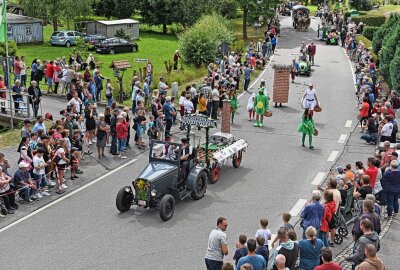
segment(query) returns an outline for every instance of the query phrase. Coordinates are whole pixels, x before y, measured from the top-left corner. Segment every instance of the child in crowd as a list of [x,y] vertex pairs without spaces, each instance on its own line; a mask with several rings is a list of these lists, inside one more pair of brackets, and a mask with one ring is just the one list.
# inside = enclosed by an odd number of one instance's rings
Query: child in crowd
[[29,146],[32,151],[36,151],[38,148],[38,135],[36,133],[32,133],[31,136],[29,143]]
[[[289,230],[293,230],[294,232],[294,228],[289,222],[291,218],[291,214],[288,212],[284,212],[282,216],[283,226],[282,224],[281,228],[285,228],[286,231],[289,232]],[[278,241],[278,237],[275,237],[271,244],[271,247],[274,247],[275,242]]]
[[256,250],[256,254],[263,256],[266,262],[266,265],[268,265],[269,254],[269,250],[268,246],[265,245],[265,238],[262,236],[260,236],[256,238],[257,244],[258,246]]
[[164,136],[163,137],[165,129],[164,116],[162,112],[159,112],[156,121],[155,125],[157,130],[157,134],[158,138],[156,139],[161,140],[162,140]]
[[247,256],[248,252],[248,250],[246,246],[247,238],[247,236],[245,235],[241,235],[239,236],[239,240],[236,244],[236,250],[234,255],[233,258],[235,261],[235,265],[237,265],[237,263],[242,257]]
[[287,235],[289,239],[293,241],[297,241],[297,235],[295,231],[293,230],[295,229],[290,229],[289,231],[288,229]]
[[155,120],[153,115],[150,115],[149,120],[149,128],[148,132],[149,140],[149,146],[152,140],[156,140],[158,136],[157,137],[157,132]]
[[77,178],[79,178],[76,174],[77,168],[78,170],[79,161],[76,154],[77,150],[76,148],[72,148],[70,153],[70,157],[71,173],[71,180],[73,180]]
[[144,115],[144,111],[142,110],[138,110],[138,114],[134,120],[136,124],[136,127],[137,143],[139,149],[145,149],[146,146],[144,145],[142,139],[144,133],[145,135],[146,125],[146,118]]
[[345,173],[345,174],[349,179],[353,181],[355,176],[354,175],[353,170],[352,172],[351,164],[347,164],[345,170],[344,169]]
[[264,245],[268,247],[268,241],[271,240],[271,232],[268,228],[267,230],[268,222],[269,221],[265,218],[261,218],[260,221],[261,229],[258,229],[255,235],[256,240],[259,236],[260,236],[264,237],[265,241]]
[[254,92],[250,97],[248,101],[247,108],[247,109],[249,116],[248,121],[254,121],[255,116],[254,105],[254,100],[256,95]]

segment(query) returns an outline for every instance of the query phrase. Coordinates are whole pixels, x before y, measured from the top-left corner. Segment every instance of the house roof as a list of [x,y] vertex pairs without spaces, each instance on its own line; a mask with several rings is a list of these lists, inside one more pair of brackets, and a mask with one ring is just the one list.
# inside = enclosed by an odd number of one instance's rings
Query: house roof
[[19,15],[11,13],[7,13],[7,23],[10,24],[16,24],[31,23],[35,23],[37,22],[42,23],[42,20],[40,19],[30,17],[26,16]]
[[103,21],[97,21],[100,23],[106,25],[113,25],[130,24],[139,24],[140,22],[135,20],[129,19],[123,19],[119,20],[115,20],[107,21],[101,20]]
[[110,66],[110,68],[123,69],[130,68],[132,67],[128,60],[120,60],[116,61],[113,61]]

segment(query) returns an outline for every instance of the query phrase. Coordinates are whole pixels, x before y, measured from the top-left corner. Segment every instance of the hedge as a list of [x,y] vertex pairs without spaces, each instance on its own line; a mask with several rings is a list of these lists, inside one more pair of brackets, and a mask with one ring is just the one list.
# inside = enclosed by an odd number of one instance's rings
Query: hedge
[[390,80],[392,88],[398,92],[400,91],[400,46],[397,46],[397,48],[392,61],[391,60],[389,70],[390,72]]
[[357,17],[353,17],[352,20],[353,21],[357,24],[358,24],[361,22],[365,23],[364,24],[364,25],[371,26],[377,26],[377,27],[381,26],[385,23],[386,19],[386,16],[382,15],[364,15]]
[[[348,11],[344,13],[344,21],[347,22],[347,18],[350,17],[350,11]],[[367,15],[367,12],[365,11],[359,11],[360,16]]]
[[389,19],[386,20],[385,24],[381,26],[378,30],[374,32],[372,46],[375,53],[378,54],[382,47],[382,43],[386,35],[389,35],[394,28],[395,30],[395,28],[397,24],[400,20],[400,16],[398,14],[392,13],[389,18]]
[[362,35],[363,33],[363,37],[364,36],[370,40],[373,40],[374,34],[377,30],[378,31],[380,27],[374,26],[365,26]]

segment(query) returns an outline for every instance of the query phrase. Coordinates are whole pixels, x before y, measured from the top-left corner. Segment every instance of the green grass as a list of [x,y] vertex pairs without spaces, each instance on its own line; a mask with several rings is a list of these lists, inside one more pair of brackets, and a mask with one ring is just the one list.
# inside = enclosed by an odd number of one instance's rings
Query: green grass
[[315,15],[317,11],[317,5],[307,5],[309,6],[305,6],[310,10],[310,16],[315,16]]
[[367,12],[368,15],[385,15],[385,13],[396,12],[400,12],[400,5],[387,5],[383,6],[381,5],[378,10],[372,10]]
[[[178,38],[174,35],[165,35],[156,33],[140,32],[140,38],[137,42],[139,46],[139,51],[134,53],[124,53],[112,55],[108,55],[93,53],[97,62],[102,62],[101,72],[106,77],[113,78],[113,71],[109,66],[113,60],[127,60],[132,64],[132,68],[125,72],[124,77],[124,91],[128,92],[131,88],[131,81],[134,71],[138,72],[138,70],[146,66],[146,63],[138,63],[134,62],[134,58],[149,59],[152,61],[154,70],[153,77],[153,81],[157,83],[160,76],[165,76],[167,83],[171,83],[177,81],[181,89],[185,87],[187,83],[200,78],[206,74],[206,69],[199,69],[189,66],[184,66],[184,71],[174,72],[168,75],[166,71],[164,61],[173,60],[173,55],[178,46]],[[68,60],[70,52],[71,53],[78,48],[74,47],[57,47],[51,46],[49,40],[53,31],[52,26],[49,25],[44,27],[44,39],[45,41],[43,45],[36,45],[18,46],[18,50],[17,54],[21,56],[25,55],[27,59],[27,65],[29,65],[35,57],[42,60],[52,60],[66,56]],[[115,88],[119,89],[116,79],[112,79],[114,83]],[[65,26],[60,29],[67,29]]]
[[365,47],[369,49],[374,60],[377,61],[378,61],[378,56],[373,52],[372,47],[372,41],[365,37],[366,36],[361,35],[357,35],[356,37],[356,41],[358,42],[362,41],[364,43]]
[[245,45],[253,39],[255,43],[258,39],[263,39],[264,35],[264,30],[265,26],[261,26],[258,30],[256,29],[252,26],[247,26],[247,34],[248,38],[243,41],[242,37],[243,35],[243,19],[241,18],[236,18],[238,19],[233,19],[231,20],[232,26],[236,40],[240,40],[246,43],[245,44]]

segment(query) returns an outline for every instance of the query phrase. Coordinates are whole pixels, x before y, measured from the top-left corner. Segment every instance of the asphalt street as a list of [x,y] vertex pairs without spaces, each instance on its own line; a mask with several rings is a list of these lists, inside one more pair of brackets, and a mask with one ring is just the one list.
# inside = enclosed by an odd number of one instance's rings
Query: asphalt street
[[[298,32],[292,28],[290,16],[282,19],[282,35],[279,41],[277,53],[268,69],[262,76],[266,79],[268,91],[272,94],[273,73],[272,64],[277,63],[290,65],[293,53],[298,53],[301,42],[315,40],[317,44],[316,64],[311,78],[305,77],[296,78],[296,84],[291,84],[289,103],[280,108],[273,109],[273,117],[266,119],[262,128],[253,127],[247,120],[246,106],[250,93],[244,94],[239,101],[240,107],[231,130],[236,139],[242,137],[248,141],[249,148],[240,168],[234,170],[230,163],[222,168],[220,182],[209,186],[205,197],[198,201],[187,199],[177,204],[174,216],[169,222],[162,222],[156,210],[133,209],[120,215],[115,206],[115,197],[119,188],[128,184],[147,165],[148,151],[137,157],[137,161],[109,175],[105,175],[93,184],[42,210],[0,233],[0,238],[4,248],[1,252],[3,258],[14,258],[18,253],[18,259],[4,260],[3,265],[8,269],[191,269],[204,269],[204,256],[206,251],[208,235],[219,216],[226,216],[229,224],[227,231],[230,251],[228,259],[232,258],[237,237],[243,233],[252,238],[259,226],[259,219],[266,216],[269,220],[269,228],[275,233],[281,223],[281,214],[287,210],[297,215],[305,201],[309,198],[318,174],[329,170],[343,149],[343,139],[354,129],[356,110],[354,106],[354,87],[351,69],[346,56],[339,46],[328,46],[316,40],[317,21],[312,19],[312,29],[307,32]],[[314,138],[315,151],[302,148],[300,135],[297,130],[302,114],[300,99],[309,82],[314,82],[323,111],[314,117],[320,135]],[[258,83],[250,91],[256,92]]]

